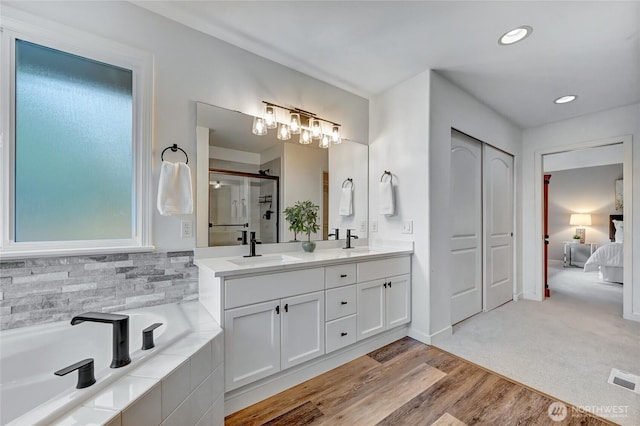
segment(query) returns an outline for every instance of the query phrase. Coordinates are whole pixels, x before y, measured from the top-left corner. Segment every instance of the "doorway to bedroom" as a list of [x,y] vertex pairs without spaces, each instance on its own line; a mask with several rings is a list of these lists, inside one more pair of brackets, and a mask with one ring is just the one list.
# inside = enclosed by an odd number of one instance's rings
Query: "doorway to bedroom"
[[544,181],[543,216],[545,273],[543,275],[546,297],[570,301],[578,307],[582,305],[618,316],[623,315],[623,223],[624,199],[622,195],[624,168],[623,143],[542,155],[542,162]]

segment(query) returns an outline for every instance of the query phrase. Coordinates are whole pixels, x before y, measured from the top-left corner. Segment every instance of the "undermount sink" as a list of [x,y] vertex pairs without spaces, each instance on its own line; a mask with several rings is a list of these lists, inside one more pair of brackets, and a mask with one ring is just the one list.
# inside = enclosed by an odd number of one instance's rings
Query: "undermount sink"
[[275,264],[291,262],[301,260],[298,258],[293,256],[285,255],[261,255],[263,256],[247,257],[241,257],[227,260],[235,265],[242,266],[246,266],[268,264]]

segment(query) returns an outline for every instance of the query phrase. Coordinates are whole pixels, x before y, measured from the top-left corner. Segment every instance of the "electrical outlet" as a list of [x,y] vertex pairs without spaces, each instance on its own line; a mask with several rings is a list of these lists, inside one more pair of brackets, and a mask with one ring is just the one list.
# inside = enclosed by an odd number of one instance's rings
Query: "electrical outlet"
[[366,220],[362,220],[360,223],[359,232],[366,233],[367,229],[367,222]]
[[192,238],[193,236],[193,222],[190,220],[182,220],[181,223],[181,237],[184,238]]
[[378,232],[378,221],[376,220],[372,220],[371,223],[371,232]]
[[412,234],[413,232],[413,220],[403,221],[402,233],[407,234]]

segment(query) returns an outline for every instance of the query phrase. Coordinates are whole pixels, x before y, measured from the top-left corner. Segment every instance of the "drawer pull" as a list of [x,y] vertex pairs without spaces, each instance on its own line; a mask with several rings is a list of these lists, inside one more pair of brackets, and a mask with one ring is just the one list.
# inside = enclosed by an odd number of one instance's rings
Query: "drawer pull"
[[348,333],[346,332],[341,332],[341,337],[347,336]]
[[346,305],[349,303],[346,301],[341,301],[341,305]]
[[280,306],[278,306],[280,305],[276,306],[275,310],[276,312],[276,314],[280,314]]
[[386,282],[383,284],[384,288],[388,287],[387,286],[387,282]]
[[346,278],[347,276],[347,274],[341,274],[340,277],[342,278]]
[[388,285],[390,289],[392,285],[391,286],[392,282],[390,281],[389,280]]
[[284,308],[286,313],[287,311],[288,313],[288,304],[285,304]]

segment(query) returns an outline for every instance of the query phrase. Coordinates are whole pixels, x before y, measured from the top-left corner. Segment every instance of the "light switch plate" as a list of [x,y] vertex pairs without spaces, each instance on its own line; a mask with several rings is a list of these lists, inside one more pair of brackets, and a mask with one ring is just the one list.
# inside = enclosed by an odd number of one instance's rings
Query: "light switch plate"
[[402,233],[407,234],[412,234],[413,232],[413,220],[403,221]]
[[362,220],[360,223],[359,232],[361,232],[365,233],[367,230],[367,222],[366,220]]
[[181,237],[184,238],[192,238],[193,236],[193,222],[190,220],[182,220],[181,223]]
[[371,223],[371,232],[378,232],[378,221],[376,220],[372,220]]

